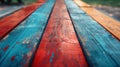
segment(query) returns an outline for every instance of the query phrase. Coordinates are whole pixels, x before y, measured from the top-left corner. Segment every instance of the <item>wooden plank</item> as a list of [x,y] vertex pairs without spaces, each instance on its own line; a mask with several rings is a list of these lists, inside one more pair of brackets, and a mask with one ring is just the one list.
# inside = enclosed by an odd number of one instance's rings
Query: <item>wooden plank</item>
[[[76,9],[79,7],[73,2],[75,1],[69,0],[70,1],[66,0],[65,1],[67,5],[68,10],[70,14],[72,20],[76,31],[78,36],[79,40],[80,41],[86,57],[87,57],[87,60],[90,66],[91,67],[119,67],[120,65],[120,56],[119,58],[120,54],[120,41],[115,38],[107,31],[100,25],[94,20],[89,16],[83,12],[82,11],[82,9],[78,8],[80,9]],[[81,13],[78,12],[78,10],[81,11]],[[70,10],[74,10],[74,12],[72,11]],[[74,8],[73,6],[74,4]]]
[[2,6],[0,7],[0,11],[4,10],[6,7]]
[[31,15],[22,23],[11,32],[10,33],[7,37],[1,40],[0,43],[0,67],[28,67],[31,62],[33,56],[38,45],[38,43],[39,43],[45,28],[47,23],[47,21],[49,17],[52,10],[52,8],[55,2],[55,0],[49,0],[45,3],[39,8]]
[[18,25],[25,19],[33,12],[44,3],[35,3],[33,4],[28,6],[24,8],[23,8],[20,10],[16,12],[11,15],[6,17],[1,20],[0,21],[0,40],[5,36]]
[[37,2],[45,2],[47,0],[37,0]]
[[86,3],[81,0],[77,1],[79,0],[73,0],[79,4],[79,6],[84,7],[92,7],[92,6]]
[[[108,31],[113,35],[119,40],[120,40],[120,22],[111,18],[108,16],[95,9],[91,7],[82,7],[82,4],[79,3],[82,3],[87,4],[85,3],[80,0],[74,0],[80,7],[82,9],[95,20],[101,25]],[[85,5],[84,4],[84,6],[85,6]],[[87,5],[86,4],[86,6],[87,6]]]
[[55,0],[57,1],[54,8],[51,16],[47,26],[44,34],[41,41],[40,46],[39,46],[34,58],[34,60],[32,66],[33,67],[86,67],[88,66],[84,56],[82,50],[75,34],[75,32],[73,28],[72,23],[71,21],[65,5],[64,2],[64,0]]
[[17,11],[22,8],[23,8],[23,5],[19,5],[21,6],[6,6],[6,8],[0,11],[0,18],[4,18],[4,17],[9,15],[15,12],[16,11]]

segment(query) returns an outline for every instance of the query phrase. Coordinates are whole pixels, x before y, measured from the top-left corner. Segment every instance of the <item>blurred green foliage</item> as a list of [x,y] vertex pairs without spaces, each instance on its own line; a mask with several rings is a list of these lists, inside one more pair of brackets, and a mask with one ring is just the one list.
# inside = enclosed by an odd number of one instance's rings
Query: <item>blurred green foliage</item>
[[120,7],[120,0],[84,0],[82,1],[86,2],[90,4],[97,5],[104,5],[111,6],[115,6]]

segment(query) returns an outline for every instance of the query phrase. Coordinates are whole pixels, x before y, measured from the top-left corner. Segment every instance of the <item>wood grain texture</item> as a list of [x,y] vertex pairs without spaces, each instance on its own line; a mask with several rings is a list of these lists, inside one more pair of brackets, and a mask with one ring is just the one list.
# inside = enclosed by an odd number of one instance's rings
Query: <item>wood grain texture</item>
[[[120,51],[119,53],[120,49],[120,41],[115,38],[107,31],[100,25],[94,20],[89,16],[81,9],[76,5],[74,1],[70,0],[65,0],[65,2],[67,5],[67,7],[71,17],[76,31],[79,39],[81,43],[83,49],[88,62],[90,66],[91,67],[119,67],[120,65]],[[75,11],[70,11],[73,10]]]
[[83,10],[95,20],[101,25],[108,31],[113,35],[119,40],[120,40],[120,22],[111,18],[108,16],[95,9],[91,7],[87,7],[82,7],[82,4],[79,3],[84,3],[84,6],[85,6],[85,4],[87,5],[86,6],[88,5],[87,4],[81,1],[82,0],[74,0],[80,7],[82,10]]
[[40,46],[39,46],[34,58],[34,60],[32,66],[33,67],[86,67],[88,66],[84,56],[81,48],[78,41],[73,28],[72,23],[71,21],[65,5],[64,0],[56,0],[56,3],[53,10],[52,14],[50,18],[44,34],[41,41]]
[[20,10],[16,12],[11,15],[6,17],[1,20],[0,21],[0,40],[5,36],[18,25],[25,19],[33,12],[44,3],[35,3],[33,4],[28,6],[24,8],[23,8]]
[[38,45],[40,45],[37,43],[39,43],[45,28],[47,23],[47,21],[49,17],[52,10],[52,8],[55,2],[55,0],[49,0],[45,3],[33,13],[24,21],[17,27],[12,31],[3,39],[0,42],[0,67],[28,67],[31,62],[32,62],[32,58]]

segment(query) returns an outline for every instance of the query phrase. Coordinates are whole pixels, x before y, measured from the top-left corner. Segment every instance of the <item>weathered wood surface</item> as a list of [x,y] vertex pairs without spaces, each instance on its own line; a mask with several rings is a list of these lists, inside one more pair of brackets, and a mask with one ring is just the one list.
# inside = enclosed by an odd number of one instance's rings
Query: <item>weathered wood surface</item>
[[51,16],[47,26],[44,34],[41,41],[40,46],[39,46],[34,58],[34,60],[32,66],[33,67],[86,67],[88,66],[84,56],[81,48],[78,41],[71,21],[65,5],[64,0],[56,0],[56,4],[55,5]]
[[11,15],[4,18],[0,20],[0,40],[5,36],[18,25],[26,18],[39,7],[44,3],[35,3],[33,4],[28,6],[24,8],[23,8],[20,10],[16,12]]
[[33,55],[34,55],[36,48],[37,47],[39,42],[41,38],[47,23],[47,21],[49,17],[52,10],[52,8],[55,2],[55,0],[49,0],[45,3],[39,8],[31,15],[22,23],[11,32],[10,31],[10,35],[9,33],[6,38],[2,39],[0,42],[0,67],[28,67],[29,63],[31,63]]
[[21,6],[8,6],[7,8],[7,5],[5,9],[4,7],[4,9],[0,11],[0,18],[2,18],[9,15],[22,8],[23,8],[23,5],[19,5]]
[[94,20],[90,17],[81,9],[73,2],[75,1],[69,0],[65,0],[65,1],[67,5],[67,7],[71,17],[76,31],[79,39],[81,43],[83,49],[88,62],[91,67],[120,67],[120,41],[115,38],[101,26]]
[[80,7],[82,9],[95,20],[101,25],[108,31],[118,39],[120,40],[120,22],[111,18],[97,10],[91,7],[81,7],[83,6],[83,5],[79,3],[84,3],[84,6],[85,6],[85,4],[87,5],[86,6],[88,5],[85,3],[81,1],[79,0],[74,0]]

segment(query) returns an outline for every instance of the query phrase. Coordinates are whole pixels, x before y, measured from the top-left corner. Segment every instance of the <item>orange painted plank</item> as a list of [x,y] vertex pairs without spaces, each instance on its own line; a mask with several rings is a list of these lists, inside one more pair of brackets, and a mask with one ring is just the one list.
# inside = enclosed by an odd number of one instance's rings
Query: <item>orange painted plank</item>
[[[119,40],[120,40],[120,22],[111,18],[108,16],[95,9],[91,7],[82,7],[83,6],[79,3],[84,3],[84,6],[85,6],[86,3],[85,3],[80,0],[74,0],[80,7],[82,9],[95,20],[101,25],[108,31],[113,35]],[[86,6],[87,6],[87,5],[86,4]]]
[[76,36],[73,26],[68,13],[66,7],[64,3],[64,0],[55,0],[57,1],[54,8],[51,16],[47,26],[44,34],[40,44],[39,45],[41,46],[39,46],[34,58],[33,62],[32,67],[88,67],[88,65],[84,56],[81,48]]
[[86,3],[81,0],[77,1],[79,0],[73,0],[78,4],[80,5],[78,6],[85,7],[90,7],[92,6]]
[[37,2],[24,8],[18,11],[11,15],[6,17],[1,20],[0,21],[0,39],[1,39],[5,36],[18,25],[25,19],[33,12],[44,3],[39,2],[38,4]]

